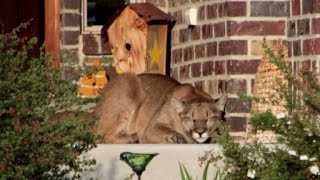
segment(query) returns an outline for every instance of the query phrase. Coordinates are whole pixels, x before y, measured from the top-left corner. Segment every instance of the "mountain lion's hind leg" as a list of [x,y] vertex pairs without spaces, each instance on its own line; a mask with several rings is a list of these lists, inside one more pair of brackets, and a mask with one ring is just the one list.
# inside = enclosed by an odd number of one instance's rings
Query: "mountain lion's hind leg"
[[99,143],[104,143],[106,144],[111,143],[120,144],[133,143],[137,143],[139,139],[137,135],[138,134],[130,134],[126,133],[125,128],[125,124],[120,122],[114,122],[118,124],[111,125],[111,123],[101,123],[99,127],[97,127],[96,132],[102,138]]
[[98,143],[114,143],[118,144],[133,143],[137,143],[139,139],[136,133],[128,133],[128,129],[130,129],[130,123],[133,112],[125,112],[121,111],[122,114],[118,113],[112,113],[108,112],[106,115],[101,118],[96,126],[96,133],[102,137],[101,141]]

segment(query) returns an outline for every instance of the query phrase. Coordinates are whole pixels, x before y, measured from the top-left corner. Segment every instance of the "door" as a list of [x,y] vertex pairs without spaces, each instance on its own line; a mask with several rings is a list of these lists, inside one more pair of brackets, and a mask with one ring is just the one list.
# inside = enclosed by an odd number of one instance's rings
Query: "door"
[[44,11],[44,0],[7,0],[1,2],[0,13],[0,31],[4,33],[11,32],[13,28],[17,27],[21,23],[30,22],[26,29],[24,29],[19,33],[19,37],[24,38],[38,37],[38,42],[35,48],[31,51],[30,51],[29,55],[34,56],[39,56],[39,48],[44,42],[44,16],[45,18]]

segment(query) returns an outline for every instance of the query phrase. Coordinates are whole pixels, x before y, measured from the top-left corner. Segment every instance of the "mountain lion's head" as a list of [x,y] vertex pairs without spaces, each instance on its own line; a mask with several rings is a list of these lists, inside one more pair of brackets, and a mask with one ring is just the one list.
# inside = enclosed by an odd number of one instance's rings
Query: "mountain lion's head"
[[217,127],[221,120],[221,113],[217,108],[217,107],[209,103],[194,103],[187,105],[187,107],[180,114],[179,113],[181,121],[184,128],[185,132],[189,132],[191,136],[195,141],[199,143],[203,143],[213,136]]
[[[203,143],[213,136],[218,126],[222,119],[222,114],[226,101],[226,96],[222,95],[219,100],[215,101],[208,95],[195,89],[194,89],[190,96],[186,99],[187,96],[181,96],[176,98],[172,98],[172,104],[176,111],[179,115],[182,125],[184,132],[188,135],[194,140],[199,143]],[[200,99],[194,98],[196,97],[200,97]]]

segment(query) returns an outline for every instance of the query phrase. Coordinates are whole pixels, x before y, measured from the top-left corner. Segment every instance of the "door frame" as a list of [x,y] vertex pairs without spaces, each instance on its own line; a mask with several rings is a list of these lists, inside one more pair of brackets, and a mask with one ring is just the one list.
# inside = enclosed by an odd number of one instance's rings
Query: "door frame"
[[60,55],[60,5],[60,0],[45,0],[45,47],[46,53],[51,53],[52,55],[49,59],[49,61],[53,61],[55,67],[60,67],[60,60],[61,62]]

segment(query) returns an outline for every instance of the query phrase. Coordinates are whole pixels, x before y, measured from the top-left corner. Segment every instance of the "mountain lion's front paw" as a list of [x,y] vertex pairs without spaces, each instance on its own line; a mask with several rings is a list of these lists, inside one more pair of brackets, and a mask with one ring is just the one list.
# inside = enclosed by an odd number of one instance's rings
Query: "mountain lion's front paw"
[[185,137],[179,134],[170,134],[172,135],[168,135],[166,138],[166,143],[179,144],[187,143],[186,139],[184,138]]

